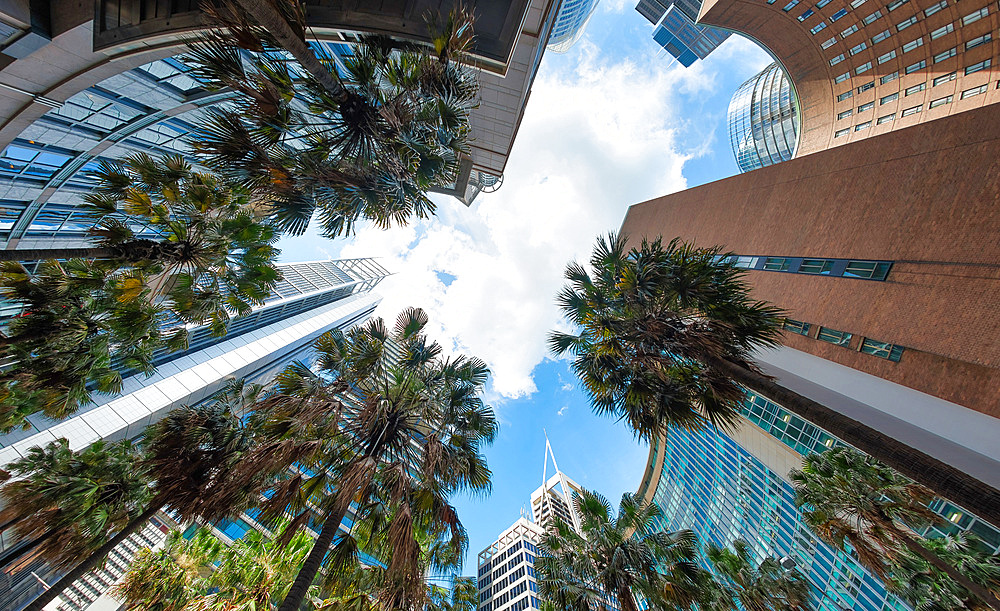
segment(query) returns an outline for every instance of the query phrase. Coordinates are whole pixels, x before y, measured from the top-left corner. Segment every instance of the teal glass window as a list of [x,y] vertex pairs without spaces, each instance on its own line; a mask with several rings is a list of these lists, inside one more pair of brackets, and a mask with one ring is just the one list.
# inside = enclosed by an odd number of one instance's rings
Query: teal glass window
[[885,280],[891,267],[891,263],[886,262],[866,261],[850,261],[845,269],[844,276],[849,277],[878,280]]
[[787,271],[790,264],[789,258],[779,257],[766,257],[764,264],[763,269],[770,271]]
[[860,349],[861,352],[896,362],[899,362],[904,349],[900,346],[894,344],[876,341],[866,337],[862,342]]
[[822,341],[845,347],[849,346],[853,334],[847,332],[839,331],[825,327],[820,327],[817,338]]
[[834,262],[830,260],[822,259],[804,259],[799,268],[799,273],[812,274],[830,274],[832,270]]
[[782,324],[782,329],[805,336],[808,336],[811,327],[810,323],[807,323],[785,318]]

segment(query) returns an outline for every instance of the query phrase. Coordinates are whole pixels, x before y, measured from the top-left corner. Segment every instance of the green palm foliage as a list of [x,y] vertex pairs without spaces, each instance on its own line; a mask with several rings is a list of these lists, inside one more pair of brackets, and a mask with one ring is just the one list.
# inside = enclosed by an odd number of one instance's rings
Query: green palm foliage
[[628,249],[625,237],[613,234],[599,238],[590,260],[591,272],[578,263],[569,264],[564,275],[569,282],[556,301],[577,333],[552,332],[548,341],[551,352],[572,354],[572,367],[585,386],[595,411],[625,421],[637,435],[647,440],[656,439],[671,425],[695,429],[708,425],[735,426],[739,403],[744,396],[742,388],[715,365],[723,360],[756,371],[750,355],[754,349],[777,344],[780,324],[779,309],[751,299],[741,270],[717,262],[723,254],[719,248],[699,248],[674,240],[665,245],[659,239]]
[[298,609],[336,537],[337,544],[327,563],[349,562],[354,548],[345,537],[336,536],[340,524],[351,509],[355,523],[370,522],[373,535],[385,543],[372,548],[385,550],[385,583],[390,584],[381,601],[393,608],[417,608],[425,596],[420,573],[421,531],[446,541],[457,555],[464,553],[465,535],[448,495],[460,490],[485,491],[490,487],[490,474],[480,448],[492,441],[498,428],[492,411],[480,398],[489,373],[482,361],[464,356],[444,358],[440,347],[423,333],[429,319],[421,309],[403,311],[390,329],[380,317],[344,333],[332,330],[316,342],[319,374],[299,364],[290,367],[278,377],[274,394],[257,405],[255,413],[265,441],[242,465],[243,473],[281,475],[294,463],[299,472],[276,483],[265,507],[265,517],[291,506],[301,524],[312,511],[319,514],[322,527],[317,542],[281,609]]
[[796,570],[784,571],[777,560],[769,557],[758,564],[750,547],[745,541],[737,540],[732,543],[732,549],[717,546],[711,543],[706,546],[705,555],[715,577],[715,585],[710,585],[702,596],[708,600],[699,607],[714,610],[742,609],[746,611],[807,611],[811,608],[809,604],[809,586],[804,576]]
[[559,610],[598,611],[617,608],[623,611],[636,611],[642,598],[656,608],[689,607],[693,600],[698,570],[695,564],[696,540],[692,531],[666,532],[649,532],[659,513],[657,505],[644,503],[632,494],[623,495],[616,516],[607,500],[597,493],[587,491],[574,497],[574,504],[581,518],[581,532],[577,532],[568,524],[558,519],[542,539],[542,551],[536,559],[541,596]]
[[24,457],[11,462],[6,467],[13,477],[0,486],[0,523],[7,525],[21,551],[43,559],[56,567],[69,567],[98,548],[111,536],[123,528],[145,509],[150,498],[149,481],[143,468],[138,464],[141,454],[136,446],[126,440],[111,444],[99,441],[80,451],[72,451],[64,437],[41,447],[31,448]]
[[476,611],[478,604],[478,593],[476,581],[471,577],[457,577],[452,580],[451,589],[436,585],[429,586],[428,602],[425,608],[426,611]]
[[[922,558],[911,553],[906,553],[897,561],[888,585],[903,598],[911,602],[917,611],[941,611],[964,610],[987,611],[990,607]],[[973,535],[965,533],[922,541],[922,545],[960,572],[969,576],[973,581],[984,585],[995,595],[1000,594],[1000,557],[985,550],[982,542]]]
[[50,260],[39,263],[33,274],[19,262],[0,262],[0,297],[23,306],[22,314],[9,321],[0,342],[0,357],[8,366],[0,375],[0,430],[8,432],[18,427],[30,427],[26,417],[38,411],[55,420],[67,417],[89,401],[92,392],[113,393],[121,391],[122,382],[121,369],[126,368],[146,373],[153,372],[152,351],[164,344],[157,326],[163,310],[144,299],[128,299],[124,297],[115,275],[84,260],[72,259],[63,263]]
[[188,62],[195,67],[193,74],[212,90],[227,88],[236,94],[229,106],[214,111],[193,145],[208,165],[251,189],[268,194],[271,218],[283,231],[300,235],[317,212],[324,236],[350,235],[359,220],[369,220],[381,227],[406,223],[411,217],[428,218],[436,208],[425,192],[455,182],[461,157],[468,152],[469,114],[478,103],[478,84],[472,71],[457,62],[471,42],[471,15],[460,11],[450,16],[434,39],[434,48],[419,47],[376,36],[361,36],[350,56],[337,61],[318,45],[306,44],[302,5],[296,0],[241,0],[212,8],[212,14],[223,27],[191,47]]
[[803,521],[823,539],[842,552],[849,548],[862,564],[884,579],[890,578],[894,566],[909,554],[917,557],[949,577],[992,608],[1000,610],[1000,600],[986,588],[995,586],[989,582],[976,582],[984,576],[980,573],[966,575],[926,546],[914,530],[938,522],[941,518],[927,507],[934,496],[929,489],[906,478],[873,458],[848,447],[841,447],[805,457],[802,470],[791,470],[790,475],[796,494],[796,504],[803,509]]
[[113,596],[124,603],[126,609],[140,611],[184,611],[190,602],[209,589],[208,577],[212,574],[213,565],[221,555],[224,544],[206,530],[200,528],[191,539],[185,539],[180,531],[171,531],[163,547],[155,551],[148,549],[141,550],[121,580],[110,592]]

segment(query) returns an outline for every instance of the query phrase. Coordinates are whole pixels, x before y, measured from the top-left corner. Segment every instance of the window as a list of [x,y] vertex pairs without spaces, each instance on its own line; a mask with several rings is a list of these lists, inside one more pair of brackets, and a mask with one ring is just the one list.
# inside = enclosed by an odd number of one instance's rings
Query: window
[[930,35],[930,39],[934,40],[946,35],[954,31],[954,25],[950,23],[944,26],[933,31]]
[[852,0],[851,5],[852,8],[856,9],[865,3],[868,0]]
[[904,348],[893,344],[872,340],[868,338],[864,338],[860,347],[861,352],[896,362],[899,362]]
[[837,138],[847,135],[851,132],[850,127],[839,130],[837,130],[834,137]]
[[880,65],[896,57],[896,51],[894,50],[889,51],[889,52],[878,57],[877,62]]
[[841,9],[836,12],[830,17],[830,22],[834,22],[842,18],[847,15],[848,11],[847,9]]
[[805,336],[808,336],[811,325],[808,323],[798,321],[791,319],[785,319],[782,323],[782,329]]
[[937,77],[932,81],[932,86],[937,86],[947,82],[954,81],[957,77],[957,72],[953,71],[953,72]]
[[878,119],[876,123],[878,125],[894,120],[895,116],[895,113],[891,113],[891,114],[880,117]]
[[985,17],[989,14],[989,10],[988,6],[987,6],[967,15],[962,18],[962,26],[968,25]]
[[899,93],[897,92],[880,98],[880,105],[884,105],[892,102],[898,99]]
[[987,83],[978,87],[971,88],[966,90],[961,93],[960,99],[964,99],[978,95],[986,92],[988,88]]
[[817,336],[818,340],[845,347],[849,346],[852,334],[824,327],[820,327]]
[[840,83],[850,78],[850,74],[849,72],[841,74],[836,77],[835,78],[835,83]]
[[918,19],[916,16],[911,16],[911,17],[897,24],[896,27],[897,31],[901,31],[907,28],[916,23],[917,23]]
[[857,112],[859,113],[866,112],[873,109],[874,105],[874,101],[863,104],[857,108]]
[[949,95],[944,97],[940,98],[934,100],[929,103],[929,108],[934,108],[951,103],[953,99],[953,95]]
[[926,83],[920,83],[910,87],[905,90],[905,96],[907,96],[915,94],[925,90],[926,86]]
[[828,48],[836,43],[836,39],[835,37],[831,37],[831,38],[825,41],[821,44],[822,49],[826,49]]
[[908,66],[904,69],[905,74],[910,74],[926,67],[926,60],[920,60],[919,62],[912,64]]
[[987,33],[983,35],[970,40],[965,43],[965,50],[967,51],[974,48],[979,46],[985,44],[990,41],[992,37],[991,33]]
[[976,63],[966,67],[964,71],[965,75],[969,75],[983,70],[989,68],[991,65],[991,59],[986,59],[986,60]]
[[855,55],[859,53],[867,48],[866,42],[861,42],[850,49],[850,55]]
[[931,6],[924,10],[925,17],[929,17],[939,11],[947,7],[947,0],[942,0],[936,4]]
[[839,101],[843,101],[849,98],[853,97],[853,90],[849,90],[837,96],[837,100]]
[[869,70],[872,66],[872,62],[869,61],[862,64],[855,69],[855,73],[859,75]]
[[841,37],[846,39],[849,36],[859,30],[858,26],[856,24],[852,24],[849,28],[845,29],[841,34]]
[[880,84],[884,85],[897,79],[899,75],[898,71],[893,72],[893,73],[885,75],[880,78]]
[[904,44],[902,47],[902,52],[906,53],[915,49],[923,45],[923,41],[922,37],[921,37],[914,40]]
[[797,18],[798,21],[802,22],[811,17],[814,13],[813,9],[809,9],[803,13],[798,17]]
[[784,6],[782,10],[786,12],[790,11],[791,10],[798,4],[800,0],[791,0],[789,3]]
[[825,22],[821,21],[816,25],[810,29],[810,30],[813,35],[817,34],[821,31],[827,27]]
[[876,11],[867,16],[863,20],[864,25],[869,25],[882,16],[881,10],[876,10]]
[[820,0],[820,1],[816,3],[815,8],[820,9],[824,7],[832,1],[830,0]]
[[840,120],[846,118],[852,115],[853,113],[853,109],[849,109],[842,112],[838,113],[837,117],[839,121]]
[[755,267],[760,257],[746,256],[739,256],[730,259],[730,262],[734,267],[746,269],[750,269]]
[[886,30],[881,33],[877,34],[872,37],[872,44],[876,44],[890,37],[892,32],[890,30]]
[[832,270],[834,263],[832,260],[824,259],[804,259],[799,268],[799,273],[810,274],[830,274]]
[[868,129],[871,125],[871,121],[867,121],[862,123],[855,126],[855,132],[862,131]]
[[901,116],[904,117],[912,115],[918,113],[922,110],[922,105],[917,106],[905,109],[902,111]]
[[764,261],[763,269],[769,271],[787,271],[791,262],[788,258],[780,257],[767,257]]
[[835,57],[830,60],[830,65],[833,66],[843,61],[845,58],[844,54],[841,53]]
[[933,56],[933,62],[938,63],[945,60],[955,56],[957,52],[956,47],[951,48]]
[[886,8],[890,12],[891,12],[897,9],[901,6],[908,2],[910,0],[894,0],[888,4]]
[[849,261],[843,276],[848,277],[877,280],[885,280],[891,267],[891,262],[867,261]]

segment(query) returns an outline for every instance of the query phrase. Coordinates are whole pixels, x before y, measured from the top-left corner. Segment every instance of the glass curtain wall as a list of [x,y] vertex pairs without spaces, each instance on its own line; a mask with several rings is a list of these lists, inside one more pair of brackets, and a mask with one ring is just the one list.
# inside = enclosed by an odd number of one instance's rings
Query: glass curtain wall
[[741,85],[733,96],[728,109],[728,125],[732,149],[741,173],[789,160],[794,156],[800,127],[794,91],[788,78],[776,61]]

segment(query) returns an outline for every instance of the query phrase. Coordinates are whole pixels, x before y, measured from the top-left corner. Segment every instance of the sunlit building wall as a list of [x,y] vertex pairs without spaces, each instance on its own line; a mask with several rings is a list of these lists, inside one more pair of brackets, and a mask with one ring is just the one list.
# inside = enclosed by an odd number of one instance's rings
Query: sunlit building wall
[[599,1],[600,0],[562,0],[552,28],[547,47],[550,51],[561,53],[565,52],[575,44],[580,38]]
[[774,62],[739,87],[733,96],[728,109],[728,123],[731,146],[741,173],[791,159],[794,154],[799,131],[797,105],[794,89],[778,63]]

